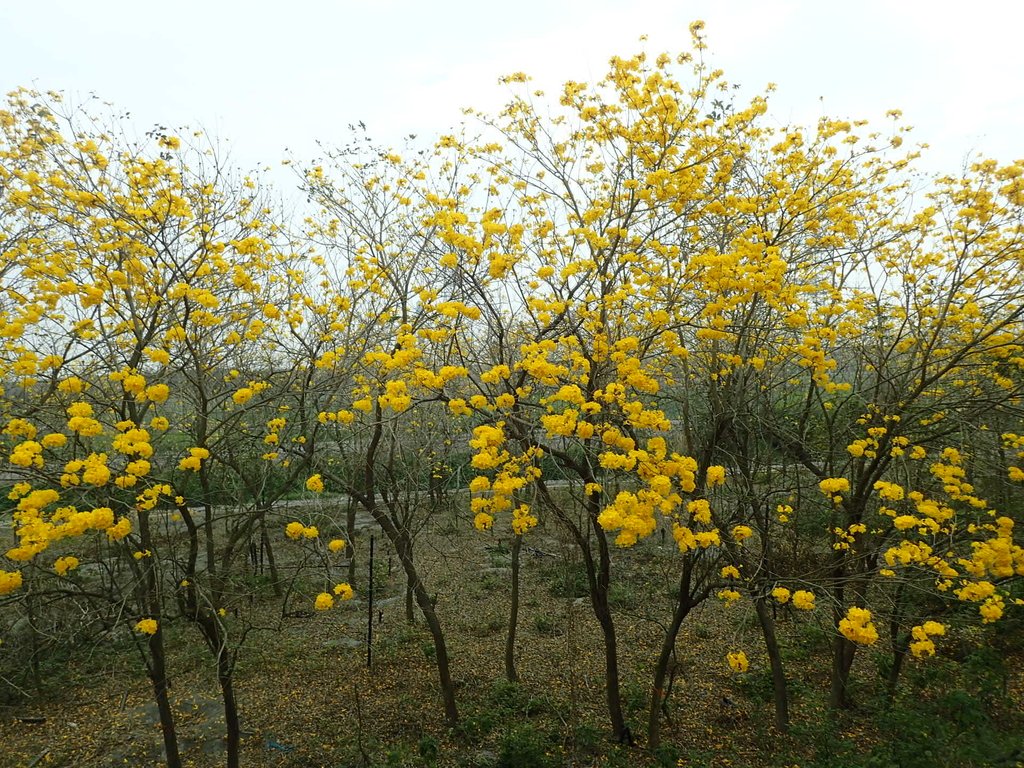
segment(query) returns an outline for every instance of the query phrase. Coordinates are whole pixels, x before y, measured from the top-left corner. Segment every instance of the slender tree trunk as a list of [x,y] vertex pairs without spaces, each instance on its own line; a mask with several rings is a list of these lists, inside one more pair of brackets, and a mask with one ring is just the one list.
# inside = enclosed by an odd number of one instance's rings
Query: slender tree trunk
[[891,707],[894,702],[902,669],[908,650],[909,637],[900,633],[898,625],[894,622],[891,628],[891,642],[892,658],[886,681],[886,700],[887,706]]
[[[551,497],[546,487],[541,481],[538,486],[543,497],[560,521],[572,535],[583,557],[588,579],[588,591],[593,611],[601,629],[605,652],[606,697],[613,738],[620,743],[634,744],[632,735],[625,723],[622,710],[617,659],[617,643],[614,624],[608,601],[611,565],[607,537],[598,520],[600,512],[600,495],[596,492],[588,495],[586,501],[589,531],[585,533],[569,519]],[[598,549],[596,564],[590,540],[596,540]],[[593,477],[581,474],[582,478],[590,483]]]
[[[415,586],[414,577],[406,571],[405,598],[405,619],[407,624],[411,626],[415,623],[414,598],[414,590]],[[413,559],[412,544],[407,535],[404,531],[400,531],[398,541],[396,548],[401,562],[407,560],[412,563]]]
[[227,649],[222,649],[218,657],[218,680],[220,685],[224,707],[226,732],[227,768],[239,768],[240,730],[237,703],[233,689],[233,671],[230,657]]
[[605,651],[605,679],[607,703],[613,738],[619,743],[632,743],[632,736],[625,723],[622,710],[617,659],[617,642],[614,624],[608,602],[608,591],[606,587],[591,595],[594,612],[602,631]]
[[[374,471],[376,455],[383,433],[383,423],[381,419],[381,407],[378,402],[375,412],[376,425],[366,451],[363,469],[363,481],[364,493],[349,490],[372,516],[395,548],[407,577],[408,582],[412,584],[415,600],[423,615],[434,642],[435,656],[446,720],[449,728],[458,724],[458,714],[447,649],[443,632],[432,602],[416,570],[408,532],[399,529],[386,511],[379,506],[376,497]],[[409,542],[409,548],[403,547],[403,541]]]
[[905,593],[905,583],[901,583],[896,594],[894,610],[889,625],[890,646],[892,653],[892,662],[887,674],[886,695],[886,705],[891,708],[894,701],[902,668],[911,638],[901,632],[901,623]]
[[175,723],[169,700],[169,682],[166,670],[166,661],[163,643],[163,628],[158,624],[157,631],[150,638],[148,644],[151,661],[149,675],[153,686],[154,696],[156,700],[167,763],[167,768],[181,768],[182,765],[178,748]]
[[414,591],[412,583],[407,578],[405,593],[405,616],[407,625],[414,625],[415,621],[414,604]]
[[356,505],[350,497],[346,511],[346,534],[349,548],[348,552],[349,556],[347,572],[347,581],[351,584],[355,583],[356,566],[355,547],[356,523]]
[[515,664],[515,649],[519,607],[519,582],[520,558],[522,539],[522,535],[514,535],[511,547],[511,593],[509,615],[505,646],[505,666],[506,678],[512,683],[518,682],[518,676]]
[[418,605],[430,632],[434,643],[436,664],[438,671],[447,726],[454,727],[458,722],[458,713],[455,695],[455,691],[450,672],[450,664],[444,635],[434,607],[425,588],[418,578],[411,560],[402,564],[412,570],[407,570],[410,579],[414,581],[414,593]]
[[26,587],[26,594],[24,602],[30,631],[31,645],[32,650],[29,667],[31,672],[32,681],[37,695],[42,695],[42,689],[43,685],[40,664],[40,658],[42,654],[42,645],[40,641],[40,633],[37,626],[35,609],[36,601],[31,582]]
[[[837,709],[849,708],[852,704],[849,693],[849,679],[857,648],[855,643],[838,632],[840,622],[844,616],[842,607],[846,604],[847,596],[854,605],[867,605],[866,594],[867,582],[863,574],[856,574],[845,586],[841,583],[834,591],[833,623],[837,633],[833,641],[830,706]],[[836,571],[837,576],[842,577],[845,571],[841,568]]]
[[667,693],[665,687],[679,631],[683,622],[693,606],[689,592],[690,568],[685,566],[680,581],[680,589],[673,615],[672,620],[663,638],[661,650],[655,669],[648,721],[648,749],[655,750],[660,744],[661,713],[665,705]]
[[906,648],[894,649],[893,657],[887,677],[886,699],[887,705],[891,707],[894,702],[902,667],[906,657]]
[[761,628],[772,672],[773,694],[775,713],[775,726],[781,732],[787,732],[789,725],[788,698],[787,683],[782,659],[774,626],[774,619],[764,599],[759,597],[755,602],[755,608]]
[[272,543],[267,531],[265,516],[265,512],[262,512],[260,518],[261,542],[266,556],[271,578],[273,592],[275,597],[281,597],[283,594],[280,576],[278,571]]
[[[142,590],[141,601],[150,617],[157,621],[157,630],[148,640],[149,658],[149,673],[157,705],[168,768],[181,768],[181,761],[178,748],[175,722],[168,695],[169,683],[166,668],[166,657],[163,642],[163,625],[158,582],[154,558],[148,558],[145,563],[141,586]],[[138,517],[141,548],[150,550],[154,549],[150,527],[149,511],[141,510]]]
[[606,697],[613,738],[619,743],[633,744],[632,735],[625,722],[622,710],[617,654],[617,641],[613,619],[608,601],[611,565],[607,537],[597,520],[599,509],[596,497],[588,500],[592,532],[598,543],[598,561],[595,573],[593,560],[585,556],[589,573],[590,591],[592,606],[603,635],[605,654]]
[[842,708],[848,708],[851,704],[848,688],[850,672],[852,667],[856,648],[852,642],[838,633],[833,642],[833,651],[830,698],[830,706],[837,709]]
[[451,678],[450,665],[444,634],[433,604],[416,570],[411,548],[403,545],[403,535],[384,512],[376,507],[372,507],[374,518],[382,528],[395,548],[407,578],[407,583],[411,584],[414,597],[434,642],[436,664],[438,672],[446,721],[449,727],[454,727],[458,722],[458,713],[454,685]]

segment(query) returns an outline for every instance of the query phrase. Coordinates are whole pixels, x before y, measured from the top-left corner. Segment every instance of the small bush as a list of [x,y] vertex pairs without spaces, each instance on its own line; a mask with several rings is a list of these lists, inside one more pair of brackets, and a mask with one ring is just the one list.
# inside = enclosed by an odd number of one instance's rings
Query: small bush
[[548,752],[546,739],[531,726],[526,725],[516,727],[507,733],[502,740],[496,768],[543,768],[554,765]]

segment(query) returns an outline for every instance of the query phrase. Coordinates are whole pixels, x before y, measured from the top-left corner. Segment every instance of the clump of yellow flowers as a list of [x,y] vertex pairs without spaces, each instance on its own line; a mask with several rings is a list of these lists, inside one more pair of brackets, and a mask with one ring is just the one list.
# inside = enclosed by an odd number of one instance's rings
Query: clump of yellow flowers
[[869,610],[851,605],[845,617],[840,620],[838,628],[841,634],[853,642],[862,645],[873,645],[878,639],[878,633],[872,621],[872,616]]

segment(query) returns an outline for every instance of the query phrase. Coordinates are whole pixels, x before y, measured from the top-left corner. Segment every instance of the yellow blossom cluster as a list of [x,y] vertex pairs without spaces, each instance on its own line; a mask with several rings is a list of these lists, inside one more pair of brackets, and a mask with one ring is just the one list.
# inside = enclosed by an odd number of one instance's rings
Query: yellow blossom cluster
[[931,638],[935,636],[943,636],[946,632],[946,628],[943,624],[933,621],[927,621],[922,624],[912,627],[909,649],[914,656],[919,658],[927,656],[934,656],[935,652],[934,642]]
[[838,628],[843,636],[855,643],[863,645],[871,645],[878,641],[877,630],[872,622],[872,616],[869,610],[852,605],[848,610],[846,616],[839,621]]
[[333,594],[326,592],[322,592],[315,597],[314,606],[317,611],[325,611],[335,607],[335,597],[342,601],[346,601],[354,598],[354,591],[349,584],[344,582],[336,584],[332,590]]
[[735,651],[727,653],[727,663],[732,671],[738,673],[743,673],[749,670],[749,662],[746,654],[742,651]]
[[208,449],[201,447],[193,447],[189,449],[189,455],[179,460],[178,467],[179,471],[188,471],[199,472],[203,461],[210,458],[210,453]]
[[289,539],[298,540],[303,538],[310,539],[316,539],[319,535],[319,530],[314,526],[306,526],[297,521],[292,521],[287,524],[285,528],[285,534]]

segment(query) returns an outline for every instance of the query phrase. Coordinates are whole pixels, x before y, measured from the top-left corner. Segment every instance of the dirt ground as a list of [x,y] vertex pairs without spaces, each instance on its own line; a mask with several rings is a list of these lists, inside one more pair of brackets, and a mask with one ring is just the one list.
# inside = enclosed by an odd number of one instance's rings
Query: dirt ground
[[[245,620],[269,629],[251,633],[235,673],[243,731],[242,766],[478,766],[547,764],[580,766],[617,765],[736,766],[801,765],[823,717],[828,675],[826,617],[780,614],[779,624],[792,681],[793,729],[789,736],[774,732],[767,662],[751,611],[710,600],[687,619],[677,645],[677,665],[660,754],[607,741],[603,651],[574,550],[553,529],[530,532],[522,556],[522,599],[517,648],[518,686],[505,683],[503,651],[508,614],[511,570],[507,536],[472,531],[465,521],[446,521],[422,536],[417,545],[422,574],[446,629],[462,720],[457,730],[444,728],[432,642],[421,621],[411,627],[405,620],[404,580],[395,557],[377,533],[372,670],[366,667],[368,606],[364,575],[357,574],[358,597],[328,612],[313,612],[304,590],[298,589],[283,612],[281,601],[267,598]],[[130,648],[115,656],[84,648],[58,670],[48,670],[42,693],[0,709],[0,764],[3,768],[148,766],[162,764],[162,742],[151,688]],[[669,598],[679,561],[672,541],[655,536],[631,549],[614,552],[617,586],[612,595],[619,639],[623,702],[628,721],[642,743],[654,663],[670,608]],[[193,629],[182,622],[167,628],[174,704],[184,764],[195,767],[224,765],[223,718],[212,662]],[[865,715],[852,712],[843,726],[850,740],[876,738]],[[747,675],[732,674],[723,657],[731,649],[745,649],[752,666]],[[365,524],[356,548],[362,557],[371,528]],[[523,762],[508,762],[508,754],[522,754]]]

